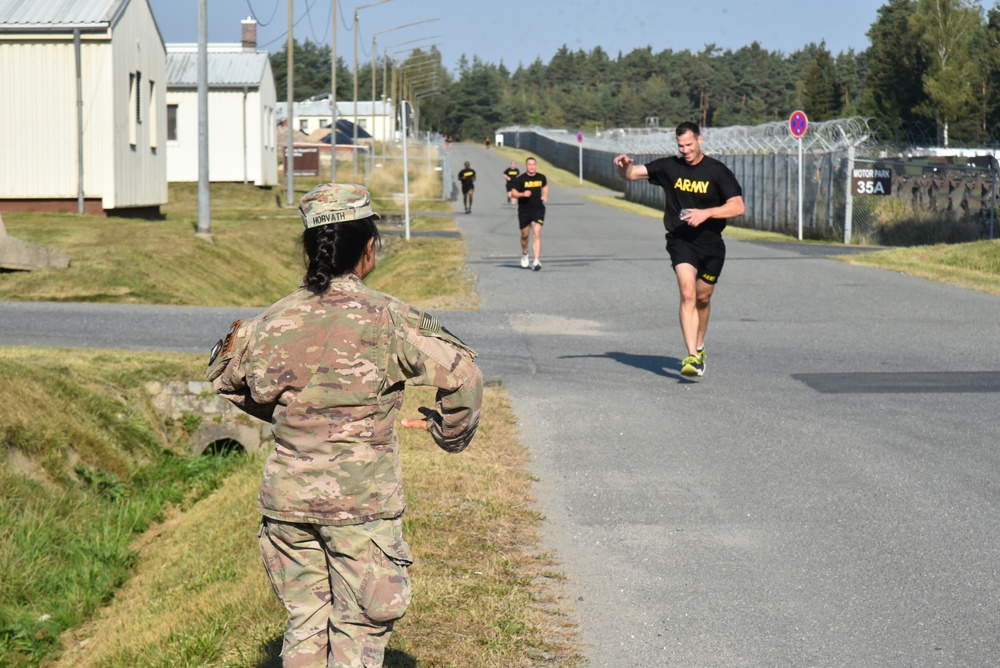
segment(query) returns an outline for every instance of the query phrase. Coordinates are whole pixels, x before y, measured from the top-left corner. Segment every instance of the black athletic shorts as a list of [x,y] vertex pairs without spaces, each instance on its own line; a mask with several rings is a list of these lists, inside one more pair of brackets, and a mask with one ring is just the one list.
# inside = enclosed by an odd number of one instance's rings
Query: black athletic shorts
[[519,207],[518,211],[519,227],[521,229],[528,227],[532,222],[536,222],[542,225],[544,224],[545,210],[544,206],[536,207]]
[[690,264],[696,268],[698,279],[710,284],[716,284],[723,268],[726,251],[724,242],[720,234],[709,233],[700,235],[696,240],[686,240],[669,234],[665,235],[667,240],[666,248],[671,260],[672,267],[681,264]]
[[471,181],[462,181],[462,191],[464,195],[474,190],[474,183]]

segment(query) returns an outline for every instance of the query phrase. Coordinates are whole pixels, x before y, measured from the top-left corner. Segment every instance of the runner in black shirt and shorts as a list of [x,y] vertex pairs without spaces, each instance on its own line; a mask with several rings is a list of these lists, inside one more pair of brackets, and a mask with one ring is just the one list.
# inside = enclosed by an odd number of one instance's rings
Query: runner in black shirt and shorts
[[512,185],[513,179],[520,174],[516,161],[512,160],[509,167],[504,170],[503,173],[505,181],[506,195],[506,202],[512,206],[513,206],[513,201],[510,193]]
[[518,213],[522,254],[521,267],[529,267],[528,245],[529,228],[533,236],[532,246],[534,258],[531,268],[535,271],[541,270],[540,255],[541,246],[540,235],[545,216],[545,204],[548,199],[548,186],[546,177],[536,171],[536,160],[530,156],[526,161],[526,171],[512,180],[510,193],[513,198],[518,200]]
[[470,166],[468,161],[464,163],[464,168],[459,172],[457,177],[461,184],[463,196],[463,201],[466,215],[471,212],[474,194],[474,185],[476,176],[476,172]]
[[703,137],[697,124],[685,121],[676,128],[678,155],[655,160],[645,165],[637,165],[628,155],[620,155],[613,159],[621,177],[627,180],[647,179],[665,190],[664,225],[666,229],[667,249],[677,280],[680,293],[679,319],[688,354],[681,363],[681,373],[686,376],[703,376],[705,369],[704,341],[710,313],[710,300],[724,264],[726,248],[721,234],[728,218],[742,215],[745,211],[741,187],[734,174],[721,162],[701,153]]

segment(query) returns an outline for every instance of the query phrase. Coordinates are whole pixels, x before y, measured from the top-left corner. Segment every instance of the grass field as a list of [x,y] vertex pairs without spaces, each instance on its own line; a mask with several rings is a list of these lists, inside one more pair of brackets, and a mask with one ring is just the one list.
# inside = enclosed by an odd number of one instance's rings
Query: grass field
[[[573,628],[561,611],[556,588],[546,584],[560,577],[548,556],[535,550],[539,517],[532,507],[525,449],[518,444],[514,421],[502,392],[491,390],[486,395],[483,423],[472,448],[458,455],[449,455],[435,447],[425,433],[403,430],[400,435],[408,505],[404,530],[417,559],[411,571],[415,598],[405,618],[396,625],[385,665],[391,668],[481,666],[486,667],[571,666],[580,663],[571,641]],[[262,460],[244,458],[214,493],[182,512],[167,513],[166,520],[135,540],[132,575],[110,602],[90,623],[70,629],[62,638],[68,649],[51,668],[85,668],[101,666],[248,666],[277,668],[285,614],[274,596],[261,566],[255,530],[259,519],[255,501]],[[408,392],[403,414],[417,416],[416,406],[432,401],[430,391],[422,389]]]
[[[4,216],[9,234],[71,255],[70,268],[0,274],[0,300],[264,307],[296,289],[305,268],[298,242],[302,229],[297,209],[282,206],[284,192],[240,184],[214,184],[211,189],[211,232],[214,244],[197,237],[197,184],[170,184],[170,203],[163,208],[163,220],[151,221],[66,214],[21,213]],[[425,308],[467,309],[476,307],[473,279],[465,267],[464,244],[461,239],[413,238],[409,243],[385,234],[380,265],[368,280],[370,286]],[[420,215],[421,211],[451,211],[450,203],[423,199],[416,203],[411,230],[457,230],[452,218]],[[393,193],[400,189],[394,183],[399,165],[376,172],[372,179],[376,211],[394,209]],[[423,170],[416,170],[411,189],[415,196],[433,194],[434,187]],[[301,178],[296,180],[296,193],[301,196],[316,184]]]

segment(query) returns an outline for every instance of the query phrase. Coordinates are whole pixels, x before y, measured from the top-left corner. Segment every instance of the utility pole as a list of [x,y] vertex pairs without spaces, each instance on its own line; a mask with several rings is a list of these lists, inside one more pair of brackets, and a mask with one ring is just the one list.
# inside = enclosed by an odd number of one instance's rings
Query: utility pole
[[392,0],[377,0],[377,1],[356,7],[354,13],[353,34],[354,57],[353,76],[354,80],[353,101],[353,125],[354,123],[353,136],[354,145],[353,148],[353,169],[356,177],[358,169],[358,124],[359,120],[358,115],[358,44],[359,22],[359,10],[385,3]]
[[286,147],[285,170],[287,192],[286,199],[288,206],[293,206],[295,198],[294,185],[294,143],[293,139],[294,129],[294,73],[293,64],[294,40],[293,36],[294,28],[294,21],[293,0],[288,0],[288,20],[287,65],[287,87],[286,98],[287,102],[286,123]]
[[338,63],[337,56],[337,0],[332,0],[332,33],[331,95],[331,182],[335,183],[337,179],[337,169],[336,165],[337,151],[337,68]]
[[353,34],[353,46],[354,50],[353,55],[354,60],[353,81],[353,151],[353,172],[356,178],[358,170],[358,98],[358,42],[359,20],[359,8],[356,8],[354,13]]
[[207,0],[199,0],[198,52],[197,69],[198,131],[199,172],[198,189],[198,218],[196,236],[212,242],[210,219],[209,158],[208,133],[208,101],[207,32]]
[[[82,78],[81,47],[81,29],[75,28],[74,34],[75,69],[76,79],[77,123],[77,163],[78,189],[78,214],[83,216],[85,209],[84,174],[84,116]],[[155,99],[150,103],[155,105]]]

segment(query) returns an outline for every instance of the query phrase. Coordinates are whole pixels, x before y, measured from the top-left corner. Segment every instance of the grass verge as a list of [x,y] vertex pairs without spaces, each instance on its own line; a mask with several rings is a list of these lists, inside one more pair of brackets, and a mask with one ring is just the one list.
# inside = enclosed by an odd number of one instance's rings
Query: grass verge
[[996,295],[1000,295],[1000,240],[899,248],[836,258],[847,264],[870,266],[903,273],[935,281]]
[[[170,205],[164,208],[165,220],[153,221],[42,213],[7,214],[4,220],[11,235],[72,255],[69,269],[0,273],[0,299],[11,300],[252,307],[269,305],[295,289],[305,269],[297,242],[302,230],[296,210],[281,207],[281,193],[240,184],[213,184],[211,191],[213,244],[194,236],[197,225],[197,189],[195,184],[170,184]],[[421,238],[405,242],[386,234],[383,269],[377,269],[368,282],[373,287],[425,308],[476,308],[474,285],[464,267],[464,245],[461,239]],[[412,230],[456,230],[453,219],[415,215]],[[295,192],[301,196],[316,183],[299,178]],[[449,203],[424,201],[424,209],[452,210]],[[400,265],[419,266],[423,273],[399,272]],[[388,198],[375,204],[390,205],[392,185],[382,185]],[[379,183],[390,174],[377,173]],[[441,257],[457,264],[446,266]]]
[[467,267],[464,241],[460,239],[446,238],[413,238],[407,243],[395,238],[386,238],[386,253],[379,261],[374,272],[364,281],[371,287],[428,310],[475,310],[478,306],[478,297],[475,291],[475,277]]
[[182,508],[217,488],[232,469],[232,462],[221,458],[189,458],[166,444],[184,445],[184,426],[166,424],[139,398],[144,381],[192,377],[199,365],[182,356],[49,349],[45,355],[29,348],[0,348],[0,402],[5,408],[0,414],[0,649],[0,666],[34,666],[57,650],[60,633],[87,620],[129,578],[135,559],[130,545],[136,535],[160,520],[167,506]]
[[[453,457],[439,450],[424,433],[404,430],[400,433],[408,504],[404,531],[417,559],[412,569],[414,599],[409,613],[395,628],[385,666],[392,668],[573,666],[582,663],[572,646],[573,627],[560,612],[550,557],[537,551],[538,514],[532,508],[526,451],[517,441],[515,421],[503,392],[492,388],[486,394],[480,433],[469,450]],[[247,458],[215,493],[155,529],[155,536],[141,540],[133,577],[95,621],[64,636],[69,650],[51,668],[84,668],[102,666],[277,666],[285,615],[269,587],[258,559],[256,494],[262,461]],[[431,390],[416,388],[408,390],[403,415],[417,416],[416,407],[432,400]]]

